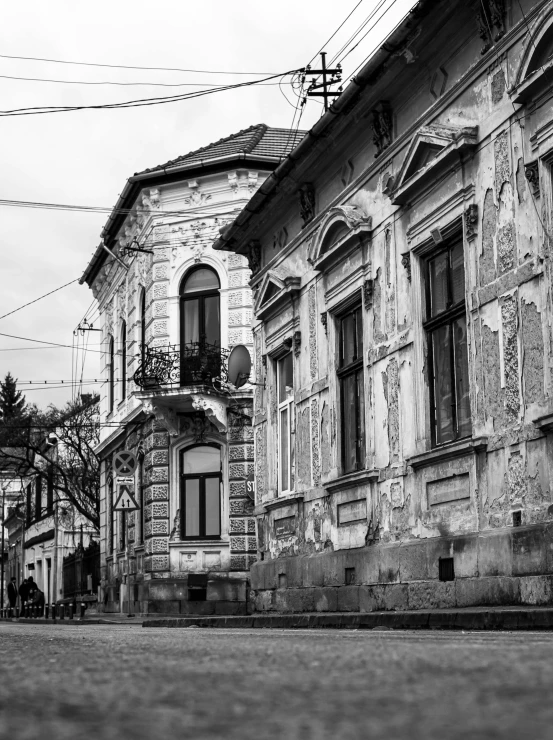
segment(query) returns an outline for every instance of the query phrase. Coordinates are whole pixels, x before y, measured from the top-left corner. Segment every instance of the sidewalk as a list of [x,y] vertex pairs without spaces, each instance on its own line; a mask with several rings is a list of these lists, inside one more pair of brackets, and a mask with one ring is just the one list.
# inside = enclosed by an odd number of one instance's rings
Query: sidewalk
[[377,628],[398,629],[451,629],[474,630],[553,630],[553,607],[518,607],[478,607],[458,609],[357,613],[343,613],[263,614],[243,616],[152,618],[144,621],[143,627],[153,628],[157,627],[184,628],[189,627],[232,628],[259,628],[298,629],[312,628],[335,629],[373,629]]
[[122,613],[91,614],[82,619],[62,619],[0,618],[0,622],[73,626],[100,625],[123,625],[152,628],[187,628],[192,627],[248,629],[421,629],[498,630],[553,630],[553,607],[514,607],[477,607],[454,609],[359,613],[349,612],[281,614],[260,614],[245,616],[210,616],[162,617],[158,615],[134,615],[130,617]]

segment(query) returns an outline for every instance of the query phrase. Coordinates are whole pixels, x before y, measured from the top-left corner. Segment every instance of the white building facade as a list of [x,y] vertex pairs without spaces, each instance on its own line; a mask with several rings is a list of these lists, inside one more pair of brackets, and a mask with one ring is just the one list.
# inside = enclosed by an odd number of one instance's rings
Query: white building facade
[[[251,422],[252,386],[236,389],[226,381],[226,362],[231,349],[240,344],[252,348],[250,267],[256,268],[258,256],[255,244],[247,257],[216,252],[211,248],[222,227],[230,223],[302,134],[257,125],[195,152],[130,178],[103,232],[103,240],[83,276],[99,302],[104,350],[104,392],[101,399],[101,524],[102,601],[105,611],[129,610],[135,613],[243,613],[247,608],[248,569],[257,556],[253,501],[247,490],[248,480],[253,480],[253,447]],[[116,511],[117,482],[112,459],[120,449],[135,452],[134,493],[139,508],[133,513]]]

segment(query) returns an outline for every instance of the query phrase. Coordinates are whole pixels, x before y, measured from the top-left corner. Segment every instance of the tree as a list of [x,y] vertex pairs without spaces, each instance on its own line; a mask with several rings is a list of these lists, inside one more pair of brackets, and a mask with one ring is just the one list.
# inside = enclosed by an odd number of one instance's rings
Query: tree
[[17,422],[21,420],[24,416],[26,405],[25,396],[17,388],[17,381],[9,371],[5,377],[4,381],[0,381],[0,444],[10,444],[10,431],[9,427],[15,427]]
[[11,431],[11,437],[3,443],[10,446],[0,447],[0,464],[12,464],[22,477],[35,474],[45,477],[52,476],[55,500],[72,506],[90,522],[95,528],[99,530],[99,499],[100,487],[99,462],[94,450],[99,442],[99,397],[85,397],[78,401],[69,402],[64,408],[59,409],[52,405],[44,412],[32,406],[13,426],[6,426],[6,431]]

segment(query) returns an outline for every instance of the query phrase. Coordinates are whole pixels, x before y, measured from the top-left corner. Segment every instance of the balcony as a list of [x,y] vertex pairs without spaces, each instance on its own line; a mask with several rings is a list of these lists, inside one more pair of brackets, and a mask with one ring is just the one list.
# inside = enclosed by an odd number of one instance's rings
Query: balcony
[[182,433],[182,425],[179,421],[179,415],[200,412],[212,422],[219,432],[227,432],[227,408],[229,401],[229,394],[227,390],[228,374],[227,362],[230,351],[203,341],[199,341],[178,346],[172,345],[164,347],[146,347],[133,378],[140,390],[135,395],[140,400],[145,411],[152,414],[164,422],[171,436]]
[[209,344],[203,341],[184,344],[180,347],[173,345],[166,347],[146,347],[145,352],[133,377],[135,383],[144,391],[151,391],[157,389],[174,389],[185,386],[210,386],[217,390],[221,390],[221,383],[227,382],[227,362],[229,351],[218,346]]

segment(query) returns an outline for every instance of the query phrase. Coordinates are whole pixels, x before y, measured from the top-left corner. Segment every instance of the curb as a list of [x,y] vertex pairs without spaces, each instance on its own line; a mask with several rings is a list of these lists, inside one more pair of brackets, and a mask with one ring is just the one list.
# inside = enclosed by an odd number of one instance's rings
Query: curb
[[217,617],[191,617],[150,619],[143,622],[142,627],[153,628],[185,628],[190,627],[256,629],[369,629],[380,628],[399,629],[520,630],[553,630],[553,608],[548,608],[522,609],[467,609],[452,611],[374,612],[367,613],[287,614]]

